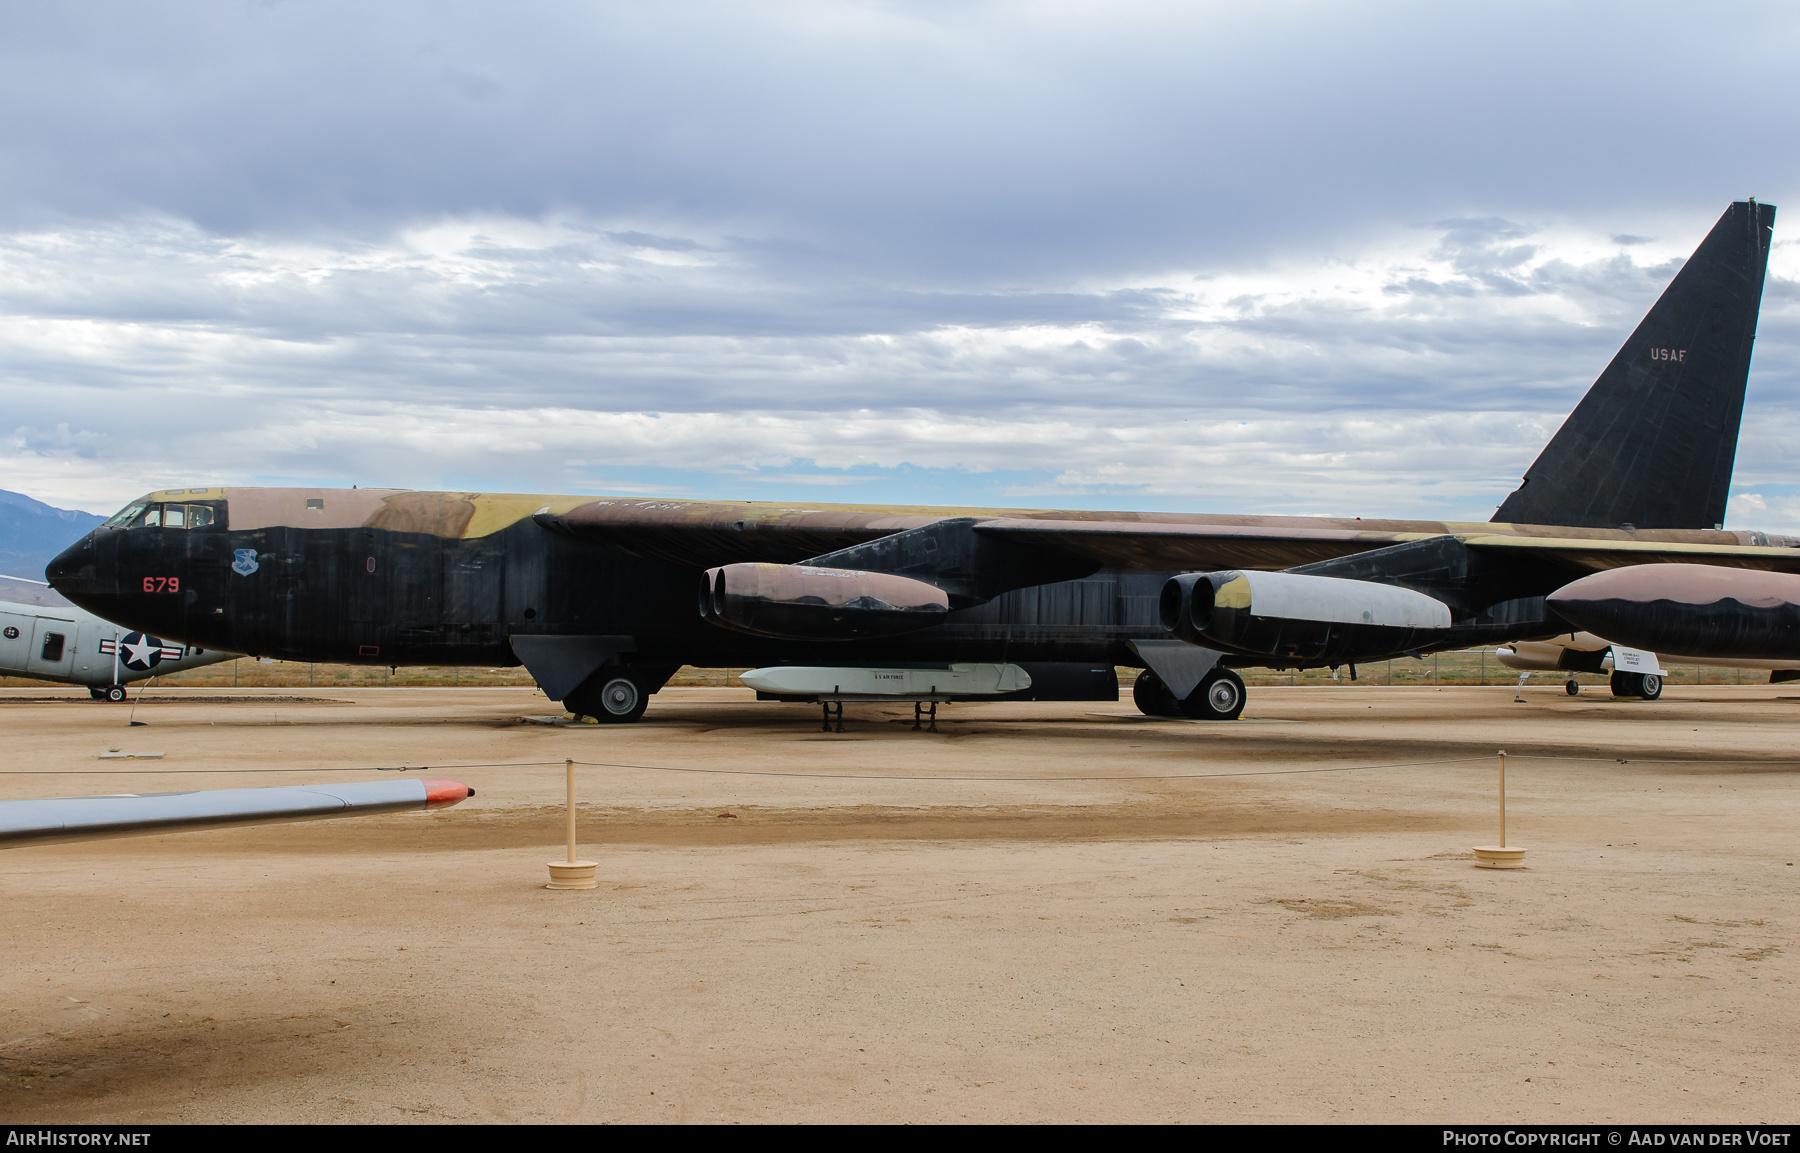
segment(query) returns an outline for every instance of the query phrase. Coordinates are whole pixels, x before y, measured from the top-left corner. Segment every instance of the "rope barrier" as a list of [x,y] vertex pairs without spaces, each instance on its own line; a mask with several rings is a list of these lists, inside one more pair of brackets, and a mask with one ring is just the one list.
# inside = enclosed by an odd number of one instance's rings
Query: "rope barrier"
[[1202,779],[1364,771],[1375,769],[1417,767],[1489,760],[1486,756],[1385,764],[1249,771],[1230,773],[1168,773],[1135,775],[1026,777],[1018,776],[947,776],[848,774],[718,769],[687,767],[637,765],[576,761],[576,765],[655,771],[726,775],[836,780],[860,780],[938,782],[1033,783]]
[[[1226,772],[1059,776],[954,776],[828,773],[766,770],[740,770],[681,766],[575,761],[575,765],[639,771],[782,778],[963,783],[1031,783],[1184,780],[1235,778],[1353,772],[1437,766],[1490,761],[1492,753],[1473,756],[1416,761]],[[513,768],[563,766],[566,760],[519,762],[486,762],[431,765],[259,768],[36,770],[0,770],[0,776],[31,775],[140,775],[356,772],[453,772],[477,768]],[[1508,753],[1511,759],[1577,763],[1743,765],[1800,767],[1800,760],[1766,760],[1750,758],[1631,758]]]

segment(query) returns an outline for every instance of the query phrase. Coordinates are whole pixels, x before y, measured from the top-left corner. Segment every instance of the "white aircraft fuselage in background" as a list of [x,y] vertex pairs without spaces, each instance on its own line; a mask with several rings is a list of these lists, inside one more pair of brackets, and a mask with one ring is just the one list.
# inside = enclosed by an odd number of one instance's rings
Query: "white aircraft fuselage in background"
[[125,629],[73,605],[43,583],[15,577],[0,577],[0,674],[87,686],[95,697],[124,700],[124,684],[233,658],[236,654],[204,649]]

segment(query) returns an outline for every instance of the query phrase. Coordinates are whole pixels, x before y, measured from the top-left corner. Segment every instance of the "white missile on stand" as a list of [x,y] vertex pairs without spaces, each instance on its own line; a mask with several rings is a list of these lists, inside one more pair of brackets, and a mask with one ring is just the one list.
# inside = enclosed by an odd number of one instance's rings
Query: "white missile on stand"
[[826,701],[872,701],[895,700],[938,701],[969,697],[994,696],[1027,690],[1033,685],[1030,675],[1016,664],[952,664],[935,668],[771,667],[746,670],[740,677],[742,683],[762,693],[775,696]]

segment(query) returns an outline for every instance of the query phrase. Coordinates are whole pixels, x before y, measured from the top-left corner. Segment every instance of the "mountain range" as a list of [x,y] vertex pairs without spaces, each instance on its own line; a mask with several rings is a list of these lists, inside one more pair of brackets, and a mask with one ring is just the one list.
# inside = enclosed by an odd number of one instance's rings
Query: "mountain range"
[[45,567],[52,558],[104,520],[102,516],[77,510],[59,509],[18,493],[0,490],[0,574],[42,582]]

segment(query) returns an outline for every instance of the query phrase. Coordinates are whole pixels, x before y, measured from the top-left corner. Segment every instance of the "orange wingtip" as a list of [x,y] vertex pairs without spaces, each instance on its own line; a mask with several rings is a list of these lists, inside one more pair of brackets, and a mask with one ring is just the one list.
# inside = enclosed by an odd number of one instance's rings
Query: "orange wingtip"
[[421,780],[426,790],[426,808],[449,807],[475,795],[474,789],[460,782],[444,778],[429,778]]

